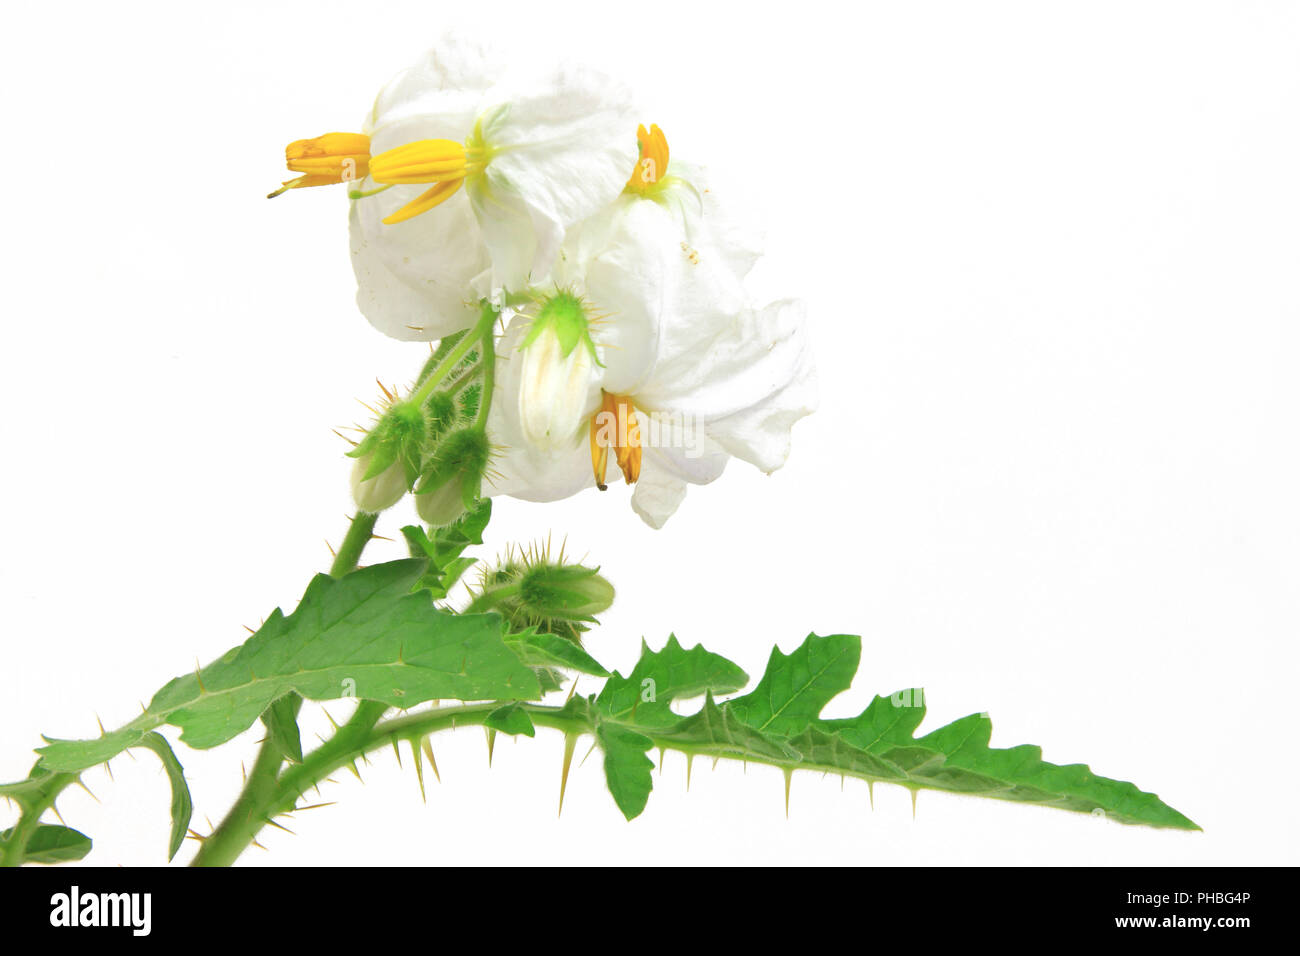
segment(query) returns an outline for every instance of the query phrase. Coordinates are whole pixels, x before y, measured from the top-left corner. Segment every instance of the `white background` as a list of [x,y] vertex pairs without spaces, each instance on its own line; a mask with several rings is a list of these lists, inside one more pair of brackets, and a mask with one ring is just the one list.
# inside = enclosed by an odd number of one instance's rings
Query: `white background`
[[[697,763],[688,794],[682,758],[670,756],[644,816],[628,825],[607,795],[596,756],[574,772],[563,817],[555,817],[561,738],[499,742],[491,772],[479,730],[435,740],[443,781],[422,806],[412,771],[386,754],[322,790],[339,804],[306,814],[244,857],[249,864],[702,863],[1297,863],[1295,709],[1300,464],[1296,442],[1300,229],[1300,19],[1291,3],[720,4],[696,3],[476,3],[462,24],[613,68],[641,90],[678,157],[711,163],[764,216],[770,235],[761,291],[808,298],[822,378],[823,408],[797,428],[789,466],[768,479],[737,463],[716,485],[695,489],[662,533],[643,527],[618,487],[549,506],[500,501],[491,545],[562,533],[619,585],[619,601],[589,645],[607,665],[629,668],[642,640],[702,642],[759,675],[773,642],[789,651],[810,630],[864,635],[860,678],[826,713],[853,714],[874,693],[925,685],[932,727],[976,710],[992,713],[995,745],[1039,742],[1056,762],[1080,762],[1158,793],[1206,828],[1203,834],[1145,830],[1045,809],[922,792],[914,823],[906,790],[860,784],[797,774],[787,821],[778,771]],[[348,499],[343,445],[329,430],[362,418],[376,378],[405,382],[427,352],[382,338],[355,312],[340,191],[304,190],[268,203],[288,140],[356,126],[379,86],[448,25],[442,3],[65,4],[8,11],[0,46],[6,176],[0,262],[3,546],[0,552],[0,779],[24,776],[40,733],[78,737],[124,721],[169,677],[218,656],[279,603],[289,609],[342,533]],[[162,862],[169,795],[156,761],[147,753],[86,775],[103,804],[69,792],[60,811],[96,839],[91,864]],[[253,732],[214,753],[179,749],[195,793],[199,831],[229,805]],[[403,553],[379,541],[372,561]]]

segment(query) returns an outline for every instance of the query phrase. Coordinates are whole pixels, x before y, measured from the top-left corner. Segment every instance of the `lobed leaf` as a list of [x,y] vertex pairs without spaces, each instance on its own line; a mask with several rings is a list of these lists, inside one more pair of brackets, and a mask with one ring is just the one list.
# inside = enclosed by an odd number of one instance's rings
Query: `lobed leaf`
[[[860,638],[851,635],[811,636],[789,656],[774,648],[763,676],[751,693],[717,704],[712,694],[734,689],[746,680],[737,666],[698,647],[685,652],[672,637],[661,652],[645,649],[628,679],[615,673],[598,696],[588,700],[597,742],[604,749],[607,783],[620,809],[630,818],[642,811],[652,781],[639,759],[650,746],[770,764],[786,771],[815,770],[898,784],[914,790],[928,788],[1105,815],[1121,823],[1199,830],[1190,819],[1132,784],[1098,776],[1082,763],[1062,766],[1046,762],[1037,746],[990,748],[992,724],[984,714],[965,717],[918,738],[915,733],[925,717],[923,692],[913,689],[877,698],[856,718],[822,719],[821,710],[851,684],[860,658]],[[702,688],[707,693],[704,705],[697,713],[679,718],[667,704]],[[659,697],[645,699],[643,679],[659,684]]]
[[609,717],[618,720],[629,720],[643,726],[669,726],[680,719],[670,708],[671,701],[699,696],[707,692],[728,693],[744,686],[749,678],[740,667],[698,645],[689,650],[683,649],[673,634],[661,651],[651,651],[643,641],[641,657],[626,679],[616,672],[605,684],[596,700],[597,707]]
[[488,700],[537,699],[541,694],[537,676],[504,644],[502,619],[496,615],[454,615],[435,609],[426,593],[410,593],[426,569],[426,561],[410,559],[367,567],[337,579],[322,574],[313,579],[296,610],[286,617],[278,608],[252,637],[197,673],[173,679],[156,694],[143,715],[120,730],[89,741],[51,740],[40,750],[42,767],[72,773],[109,759],[164,722],[181,727],[181,740],[196,748],[213,748],[247,729],[273,703],[291,692],[316,701],[351,696],[406,708],[431,699]]
[[653,785],[651,773],[654,764],[645,754],[654,744],[649,737],[616,723],[604,723],[597,725],[596,738],[604,754],[604,768],[609,789],[621,811],[629,821],[643,812]]

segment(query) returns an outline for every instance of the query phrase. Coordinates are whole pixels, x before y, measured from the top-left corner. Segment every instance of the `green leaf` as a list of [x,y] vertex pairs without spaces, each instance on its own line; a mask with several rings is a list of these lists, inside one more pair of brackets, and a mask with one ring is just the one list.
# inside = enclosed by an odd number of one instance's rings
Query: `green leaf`
[[1094,774],[1089,767],[1079,764],[1060,766],[1042,760],[1041,747],[1025,745],[1005,749],[988,747],[993,725],[985,714],[967,716],[917,739],[913,734],[925,716],[924,695],[918,690],[910,690],[876,698],[857,718],[820,722],[854,747],[866,749],[905,769],[912,785],[1086,812],[1101,812],[1117,822],[1184,829],[1200,829],[1190,819],[1134,785]]
[[193,806],[190,792],[183,772],[183,768],[166,739],[156,732],[150,732],[143,737],[138,745],[153,751],[159,758],[170,781],[172,796],[170,811],[172,824],[169,843],[168,860],[173,859],[183,842],[189,827]]
[[596,700],[597,706],[614,719],[631,718],[641,726],[667,726],[680,719],[669,707],[673,700],[696,697],[707,692],[727,693],[744,686],[748,679],[744,671],[732,662],[697,645],[689,650],[682,649],[675,636],[670,636],[662,651],[651,651],[644,641],[640,659],[626,678],[616,673],[605,684]]
[[535,728],[527,713],[518,702],[511,702],[491,712],[485,720],[485,724],[488,728],[512,735],[535,736]]
[[103,761],[139,741],[145,733],[166,722],[181,727],[181,740],[197,748],[215,747],[245,730],[275,701],[291,692],[316,701],[351,696],[406,708],[431,699],[488,700],[536,699],[541,693],[536,675],[505,646],[499,615],[454,615],[435,609],[426,593],[409,593],[427,566],[423,560],[404,560],[364,568],[337,580],[320,574],[312,582],[294,613],[286,617],[277,609],[250,639],[197,673],[173,679],[156,694],[144,714],[120,730],[91,741],[50,740],[40,751],[45,768],[72,773]]
[[519,657],[523,663],[533,666],[556,666],[595,676],[610,677],[610,673],[572,639],[557,635],[530,630],[505,636],[506,643]]
[[466,570],[476,563],[476,559],[460,557],[467,547],[483,544],[483,533],[491,519],[491,499],[484,498],[472,509],[451,525],[432,530],[432,535],[420,526],[406,526],[401,529],[413,557],[423,557],[429,561],[428,569],[415,587],[429,590],[436,599],[444,599]]
[[300,734],[297,718],[301,705],[301,698],[297,694],[291,693],[274,701],[262,715],[262,721],[267,728],[271,739],[284,758],[293,763],[301,763],[303,759]]
[[[860,638],[845,635],[811,636],[789,656],[774,649],[765,672],[752,693],[718,704],[709,690],[702,708],[694,714],[678,718],[663,699],[684,696],[708,674],[720,684],[732,683],[724,675],[736,666],[699,648],[684,652],[672,639],[662,652],[646,651],[628,679],[615,674],[598,696],[589,700],[586,715],[606,756],[606,779],[619,807],[630,817],[640,812],[651,779],[631,753],[643,755],[648,746],[772,765],[785,771],[808,770],[839,773],[872,782],[892,782],[913,790],[934,789],[1105,815],[1117,822],[1184,829],[1199,829],[1190,819],[1132,784],[1101,777],[1082,764],[1060,766],[1043,761],[1040,747],[1024,746],[1001,749],[989,747],[992,724],[984,714],[963,718],[918,738],[915,733],[925,717],[923,692],[913,689],[877,698],[856,718],[822,719],[822,708],[851,684],[860,656]],[[661,682],[660,697],[648,702],[639,695],[642,675]]]
[[[41,824],[36,827],[29,838],[23,859],[26,863],[49,864],[78,861],[84,858],[92,848],[92,840],[84,834],[72,828],[49,824]],[[0,844],[4,843],[13,835],[13,827],[0,833]]]
[[531,668],[538,679],[540,689],[543,695],[549,694],[563,689],[567,678],[566,674],[557,669],[541,666]]
[[788,656],[774,647],[765,673],[753,693],[729,702],[728,708],[739,720],[760,731],[787,736],[801,732],[821,711],[830,700],[849,687],[857,669],[860,653],[860,639],[854,636],[836,635],[825,637],[810,635],[803,644]]
[[654,744],[649,737],[616,723],[599,723],[596,733],[597,741],[604,754],[604,768],[608,787],[618,807],[629,821],[643,812],[653,785],[651,773],[654,764],[645,754]]
[[765,734],[738,720],[727,705],[718,706],[710,691],[700,711],[659,729],[654,734],[655,741],[668,748],[680,750],[690,755],[698,754],[771,763],[780,766],[801,761],[800,754],[779,737]]

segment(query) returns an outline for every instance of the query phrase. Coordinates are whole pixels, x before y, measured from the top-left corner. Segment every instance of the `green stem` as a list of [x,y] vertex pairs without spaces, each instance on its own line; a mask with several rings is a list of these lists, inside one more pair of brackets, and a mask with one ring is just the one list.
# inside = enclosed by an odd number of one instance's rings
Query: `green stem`
[[284,757],[268,736],[261,746],[252,769],[247,775],[244,788],[220,825],[201,846],[191,865],[196,866],[229,866],[256,836],[266,822],[265,816],[259,809],[276,790],[278,774]]
[[52,774],[33,788],[31,792],[12,796],[20,805],[22,812],[9,837],[0,847],[0,867],[16,867],[22,865],[30,838],[40,825],[40,819],[45,811],[53,807],[57,797],[64,789],[77,781],[77,774]]
[[480,427],[486,427],[493,394],[496,362],[494,330],[493,324],[489,326],[482,336],[482,351],[483,381],[476,424]]
[[347,533],[336,554],[329,571],[331,577],[338,578],[356,569],[365,547],[371,539],[379,515],[365,512],[358,512],[352,519]]
[[[503,706],[499,701],[441,707],[384,721],[367,729],[364,734],[353,734],[344,742],[342,731],[281,776],[279,792],[266,808],[269,815],[291,813],[308,790],[318,785],[339,769],[350,766],[365,755],[385,747],[395,747],[399,742],[407,741],[416,749],[423,738],[437,732],[464,726],[482,726],[489,714]],[[560,730],[567,734],[592,733],[590,721],[580,714],[567,711],[562,708],[520,702],[520,706],[529,714],[535,725]]]
[[447,375],[457,367],[467,354],[487,336],[491,335],[499,312],[486,303],[481,309],[480,318],[470,332],[461,338],[442,360],[438,366],[424,379],[409,399],[417,405],[422,405]]

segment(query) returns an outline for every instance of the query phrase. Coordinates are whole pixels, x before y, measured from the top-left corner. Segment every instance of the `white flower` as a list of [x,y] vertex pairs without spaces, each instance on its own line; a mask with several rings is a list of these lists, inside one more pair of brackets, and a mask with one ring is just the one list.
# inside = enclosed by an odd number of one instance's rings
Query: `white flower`
[[577,67],[538,69],[495,58],[481,47],[452,36],[392,80],[379,94],[360,134],[332,134],[292,144],[286,154],[290,168],[304,174],[283,188],[352,180],[351,247],[361,312],[382,332],[405,340],[433,340],[472,325],[478,311],[472,299],[545,281],[567,229],[615,200],[637,155],[632,136],[634,113],[625,87],[600,74]]
[[[573,382],[554,436],[574,435],[566,441],[535,442],[529,405],[543,395],[530,384],[543,355],[529,356],[532,316],[516,315],[498,349],[502,362],[490,420],[494,443],[507,449],[495,466],[500,475],[490,492],[539,501],[556,500],[619,475],[634,486],[632,506],[651,526],[660,527],[682,502],[688,484],[704,484],[718,478],[730,457],[741,458],[768,473],[781,466],[788,455],[791,426],[816,406],[814,374],[801,303],[785,300],[760,309],[749,305],[742,280],[757,256],[757,245],[727,220],[708,192],[664,173],[668,151],[663,143],[663,163],[651,189],[637,189],[635,176],[625,195],[599,216],[570,232],[557,274],[580,291],[588,312],[603,313],[590,332],[599,363]],[[562,380],[566,370],[553,362],[551,376]]]

